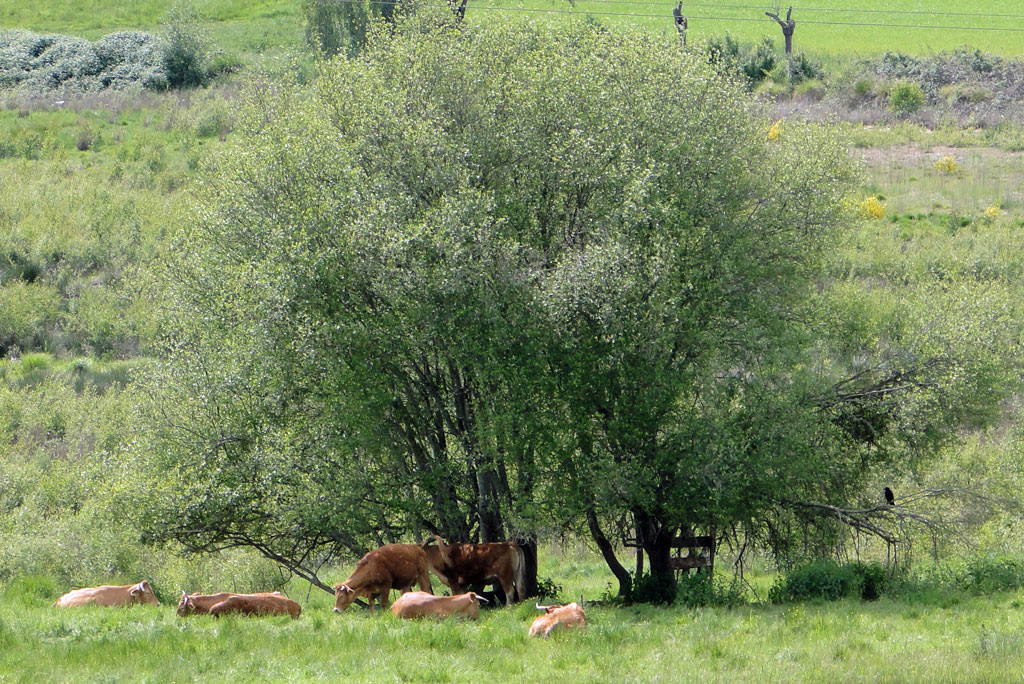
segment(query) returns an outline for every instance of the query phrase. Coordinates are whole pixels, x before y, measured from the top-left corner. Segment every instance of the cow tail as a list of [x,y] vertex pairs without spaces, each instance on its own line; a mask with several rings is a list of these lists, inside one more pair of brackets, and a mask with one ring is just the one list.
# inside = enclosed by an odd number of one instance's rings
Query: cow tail
[[515,564],[514,573],[515,593],[517,598],[513,597],[515,602],[520,602],[525,600],[525,556],[524,552],[519,544],[515,544]]

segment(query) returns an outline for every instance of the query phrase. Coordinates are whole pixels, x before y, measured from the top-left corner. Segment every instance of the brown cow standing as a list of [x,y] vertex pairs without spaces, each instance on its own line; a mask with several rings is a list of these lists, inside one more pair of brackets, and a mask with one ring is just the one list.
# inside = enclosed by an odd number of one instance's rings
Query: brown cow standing
[[478,544],[467,543],[447,545],[435,534],[425,540],[423,544],[433,571],[455,594],[461,593],[467,585],[500,583],[505,594],[507,605],[525,599],[525,556],[520,546],[514,542],[497,542]]
[[436,596],[422,592],[409,592],[400,596],[391,606],[391,612],[397,617],[406,619],[428,617],[444,618],[453,615],[463,616],[475,620],[479,618],[479,611],[478,602],[487,600],[472,592],[451,596]]
[[223,592],[207,595],[197,593],[189,594],[183,591],[177,607],[177,615],[183,617],[195,614],[210,614],[212,607],[234,596],[273,597],[284,597],[280,592],[243,594]]
[[575,602],[562,606],[542,606],[537,603],[536,607],[546,612],[534,620],[529,630],[529,637],[539,636],[548,637],[555,628],[583,627],[587,625],[584,610],[580,604]]
[[298,603],[282,595],[233,595],[214,605],[210,608],[209,613],[218,618],[223,614],[238,614],[250,616],[264,616],[289,615],[295,620],[301,615],[302,609]]
[[152,605],[159,605],[159,601],[148,582],[144,580],[132,585],[105,585],[97,587],[76,589],[67,593],[59,598],[54,605],[58,607],[72,607],[90,604],[105,606],[119,606],[140,603],[146,603]]
[[426,553],[420,545],[412,544],[389,544],[367,553],[359,561],[353,572],[346,581],[335,585],[336,606],[333,611],[338,612],[344,611],[359,595],[367,598],[371,613],[374,599],[378,600],[382,609],[388,608],[391,589],[396,589],[403,593],[408,592],[417,581],[420,588],[428,594],[432,594],[429,573],[429,566]]

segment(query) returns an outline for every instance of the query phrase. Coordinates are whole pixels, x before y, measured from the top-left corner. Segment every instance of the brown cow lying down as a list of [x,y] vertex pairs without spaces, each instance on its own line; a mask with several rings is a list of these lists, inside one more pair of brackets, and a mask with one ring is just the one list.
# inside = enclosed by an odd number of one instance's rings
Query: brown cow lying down
[[[451,588],[453,594],[459,594],[467,585],[500,583],[506,598],[506,605],[510,605],[515,601],[524,599],[525,577],[525,558],[521,547],[514,542],[496,542],[477,544],[464,543],[447,545],[438,536],[434,535],[423,542],[431,568],[444,584]],[[431,543],[436,541],[436,547]]]
[[284,597],[281,592],[243,594],[223,592],[207,595],[197,593],[189,594],[183,591],[177,607],[177,615],[183,617],[195,614],[210,614],[212,607],[232,597],[241,596],[263,597],[267,596],[276,597]]
[[104,606],[119,606],[140,603],[146,603],[152,605],[160,605],[148,581],[144,580],[136,584],[130,585],[106,585],[97,587],[76,589],[67,593],[58,599],[54,605],[58,607],[71,607],[92,604]]
[[284,596],[266,595],[262,596],[252,595],[234,595],[212,606],[209,611],[210,615],[218,617],[223,614],[238,614],[252,616],[264,616],[289,615],[296,620],[301,614],[301,606],[296,602]]
[[344,611],[359,595],[368,598],[369,609],[372,613],[374,598],[378,600],[383,610],[388,607],[391,589],[397,589],[403,593],[408,592],[417,581],[421,589],[427,593],[432,594],[427,556],[424,550],[417,544],[389,544],[367,553],[361,558],[353,572],[345,582],[335,585],[336,604],[334,612]]
[[534,620],[529,630],[529,636],[539,636],[548,637],[552,631],[558,628],[563,629],[576,626],[585,627],[586,623],[585,614],[580,604],[574,602],[563,606],[542,606],[537,603],[536,607],[545,611],[545,614]]
[[464,616],[475,620],[479,618],[479,611],[478,602],[487,600],[472,592],[465,593],[453,596],[436,596],[423,592],[409,592],[400,596],[391,607],[391,611],[395,616],[406,619],[428,617],[444,618],[453,615]]

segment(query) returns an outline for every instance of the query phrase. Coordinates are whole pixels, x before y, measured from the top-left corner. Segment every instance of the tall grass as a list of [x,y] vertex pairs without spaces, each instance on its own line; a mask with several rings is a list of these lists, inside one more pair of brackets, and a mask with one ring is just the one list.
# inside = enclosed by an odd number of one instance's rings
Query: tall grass
[[948,608],[924,607],[884,600],[872,603],[845,600],[829,604],[734,609],[620,608],[588,607],[588,628],[559,634],[548,640],[529,640],[526,629],[536,613],[529,604],[483,612],[480,621],[402,622],[389,615],[351,610],[341,615],[331,614],[329,596],[292,596],[305,604],[301,619],[176,618],[173,606],[58,610],[38,588],[19,586],[0,595],[0,638],[5,646],[0,665],[0,679],[6,682],[237,682],[241,681],[292,682],[529,682],[559,680],[577,682],[862,682],[1001,681],[1024,666],[1024,650],[1015,615],[1020,596],[1011,592],[992,598],[976,598]]

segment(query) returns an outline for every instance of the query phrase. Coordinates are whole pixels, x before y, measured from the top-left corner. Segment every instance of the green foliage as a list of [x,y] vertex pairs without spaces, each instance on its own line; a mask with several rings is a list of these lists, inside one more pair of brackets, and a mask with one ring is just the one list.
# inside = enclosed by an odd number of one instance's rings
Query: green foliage
[[322,54],[327,55],[343,54],[355,57],[365,46],[374,23],[381,20],[394,23],[396,13],[402,11],[398,1],[376,2],[372,0],[360,0],[340,2],[333,0],[303,0],[302,8],[305,19],[306,42]]
[[1024,563],[1020,558],[1002,555],[998,556],[984,556],[970,558],[959,577],[958,583],[963,590],[976,594],[989,594],[995,592],[1016,590],[1024,586]]
[[788,61],[788,71],[790,81],[795,84],[799,84],[818,79],[822,79],[826,76],[822,63],[804,52],[794,52]]
[[888,100],[890,109],[897,114],[905,115],[916,112],[925,103],[925,94],[920,85],[911,81],[898,81],[890,86]]
[[551,577],[538,577],[537,582],[538,597],[543,598],[557,599],[563,591],[563,586],[559,584]]
[[737,576],[727,579],[720,574],[697,573],[691,574],[687,573],[681,576],[676,585],[676,592],[675,603],[689,607],[708,607],[712,606],[733,608],[749,603],[746,590],[741,579]]
[[58,35],[41,35],[22,30],[0,30],[0,91],[6,90],[23,97],[52,97],[55,92],[66,95],[80,95],[88,93],[163,88],[167,81],[161,57],[162,47],[160,40],[149,34],[137,31],[124,31],[110,34],[93,43],[81,38]]
[[646,573],[639,577],[635,577],[633,581],[632,592],[629,597],[630,601],[635,603],[661,605],[671,605],[676,599],[678,592],[676,580],[671,572],[664,575],[654,575]]
[[890,582],[885,567],[877,563],[856,563],[840,565],[830,560],[816,560],[797,566],[778,578],[769,593],[769,600],[775,603],[815,600],[833,601],[846,597],[858,597],[865,600],[877,600],[882,594],[887,592]]
[[741,72],[751,84],[757,84],[766,78],[774,69],[777,63],[777,57],[774,47],[774,42],[769,38],[765,38],[739,59],[739,67]]
[[[139,470],[154,472],[154,497],[138,507],[140,522],[157,538],[174,538],[198,550],[228,543],[304,544],[309,553],[359,551],[381,534],[398,539],[418,529],[440,529],[452,539],[535,531],[557,519],[573,526],[587,516],[656,515],[670,525],[754,515],[777,494],[776,483],[753,472],[815,481],[806,464],[817,408],[777,389],[775,375],[734,377],[722,370],[754,363],[787,377],[801,333],[785,321],[802,305],[841,212],[837,202],[852,175],[841,147],[822,130],[796,125],[771,142],[740,89],[676,47],[579,23],[558,31],[531,26],[443,31],[443,10],[418,12],[372,40],[359,60],[332,61],[312,89],[288,89],[245,114],[242,140],[212,168],[200,220],[183,236],[163,274],[168,363],[154,379],[153,442],[139,449]],[[808,432],[775,421],[796,411]]]
[[172,88],[191,88],[204,85],[208,77],[206,65],[207,55],[207,40],[199,24],[198,19],[191,5],[185,2],[180,1],[173,4],[163,18],[162,27],[162,35],[164,42],[162,48],[162,60],[168,86]]

